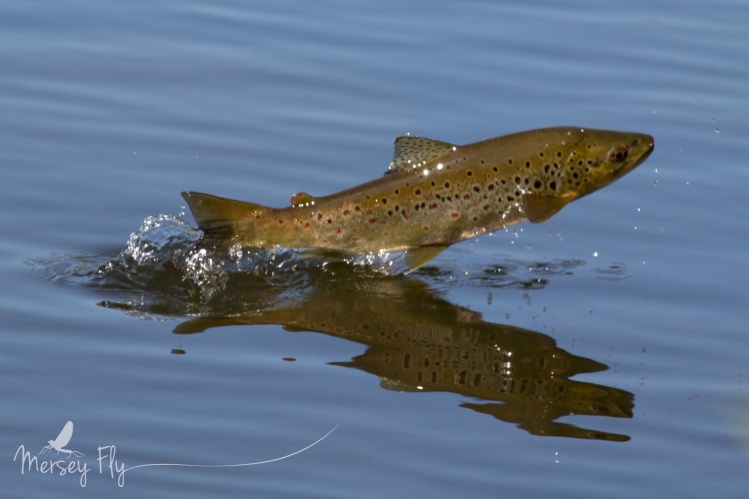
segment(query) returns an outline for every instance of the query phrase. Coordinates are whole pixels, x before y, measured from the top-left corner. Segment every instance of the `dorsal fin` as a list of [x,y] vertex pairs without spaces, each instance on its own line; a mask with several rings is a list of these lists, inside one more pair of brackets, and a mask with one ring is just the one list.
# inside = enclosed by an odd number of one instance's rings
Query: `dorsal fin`
[[400,171],[417,167],[424,162],[437,159],[456,150],[458,148],[452,144],[421,137],[407,135],[399,136],[394,139],[394,156],[389,168],[389,172]]
[[300,192],[295,194],[290,198],[290,202],[292,206],[303,206],[307,205],[314,204],[316,198],[304,192]]

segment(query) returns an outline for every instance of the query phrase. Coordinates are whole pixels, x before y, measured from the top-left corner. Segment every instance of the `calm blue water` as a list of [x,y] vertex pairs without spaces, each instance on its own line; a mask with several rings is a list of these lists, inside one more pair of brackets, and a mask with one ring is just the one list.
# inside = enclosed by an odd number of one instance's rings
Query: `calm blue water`
[[[0,365],[0,475],[5,497],[41,496],[260,497],[457,497],[538,497],[742,497],[749,487],[749,432],[747,270],[749,155],[749,7],[745,2],[700,0],[610,3],[581,0],[573,2],[173,2],[0,2],[0,201],[2,205]],[[179,192],[196,190],[283,207],[292,193],[327,194],[381,176],[392,156],[392,136],[408,132],[460,144],[552,124],[649,132],[657,144],[646,164],[606,189],[567,207],[547,223],[523,226],[455,245],[418,273],[389,279],[361,268],[308,266],[288,255],[216,284],[208,294],[161,258],[194,235]],[[89,467],[83,488],[80,473],[43,473],[13,460],[21,445],[35,457],[69,422],[75,423],[67,448],[85,456],[43,453],[39,458]],[[123,469],[145,464],[242,464],[287,457],[334,430],[325,439],[299,454],[267,464],[229,468],[141,467],[125,472],[121,488],[109,472],[109,450]],[[491,386],[460,384],[460,372],[479,373],[498,350],[515,353]],[[438,382],[415,383],[407,359],[443,355],[449,358]],[[132,236],[155,244],[154,260],[133,255]],[[398,331],[404,342],[372,340],[364,330]]]

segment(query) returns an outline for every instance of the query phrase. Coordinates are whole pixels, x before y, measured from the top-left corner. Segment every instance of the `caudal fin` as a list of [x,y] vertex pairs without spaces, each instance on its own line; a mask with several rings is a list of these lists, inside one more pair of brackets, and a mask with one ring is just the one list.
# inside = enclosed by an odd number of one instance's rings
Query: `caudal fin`
[[204,232],[204,239],[217,243],[231,240],[237,233],[238,222],[242,220],[270,210],[271,208],[251,203],[234,200],[196,192],[183,192],[182,195],[189,207],[199,228]]

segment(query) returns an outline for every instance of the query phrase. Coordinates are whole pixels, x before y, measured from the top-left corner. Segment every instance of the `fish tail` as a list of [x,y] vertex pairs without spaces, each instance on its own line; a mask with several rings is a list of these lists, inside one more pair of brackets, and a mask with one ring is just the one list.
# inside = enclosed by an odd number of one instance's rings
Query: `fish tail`
[[[234,200],[196,192],[183,192],[182,196],[186,201],[193,215],[198,226],[204,233],[203,239],[214,244],[228,243],[238,234],[241,221],[253,218],[258,215],[274,209],[256,204]],[[250,228],[249,224],[241,224],[246,231]]]

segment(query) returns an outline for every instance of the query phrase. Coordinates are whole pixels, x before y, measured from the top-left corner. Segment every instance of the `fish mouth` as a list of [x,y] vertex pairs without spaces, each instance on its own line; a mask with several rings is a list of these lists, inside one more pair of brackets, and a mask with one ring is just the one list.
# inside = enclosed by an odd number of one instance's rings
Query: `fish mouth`
[[654,139],[652,136],[646,135],[647,139],[646,143],[648,144],[646,152],[644,154],[645,159],[654,149]]
[[652,136],[643,134],[643,135],[634,140],[631,146],[634,147],[638,147],[640,143],[646,144],[645,149],[642,153],[638,161],[638,164],[645,160],[653,152],[654,148],[654,139]]
[[654,150],[654,138],[649,135],[644,135],[644,142],[646,145],[645,150],[641,153],[639,157],[634,163],[632,169],[641,164],[651,155]]

